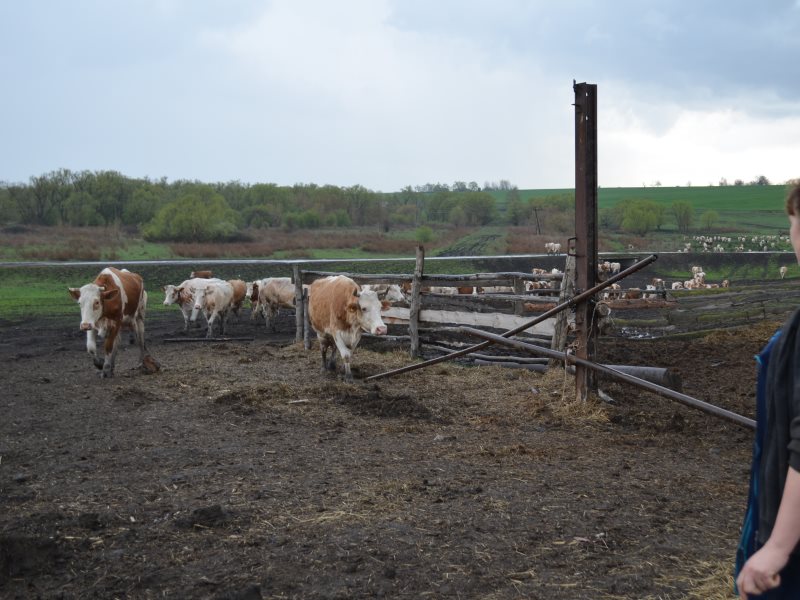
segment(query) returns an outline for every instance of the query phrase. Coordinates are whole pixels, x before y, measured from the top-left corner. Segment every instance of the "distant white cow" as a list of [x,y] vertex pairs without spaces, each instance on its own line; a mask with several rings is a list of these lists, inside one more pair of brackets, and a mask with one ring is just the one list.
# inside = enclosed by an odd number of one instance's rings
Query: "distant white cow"
[[184,318],[184,331],[188,330],[189,323],[195,321],[191,317],[194,307],[193,289],[198,288],[203,288],[210,283],[216,281],[223,281],[218,279],[201,277],[187,279],[177,285],[168,284],[162,289],[165,293],[165,298],[163,304],[167,306],[174,304],[178,305]]
[[361,292],[370,291],[375,291],[379,299],[389,302],[402,302],[406,300],[404,295],[400,286],[396,284],[365,284],[361,286]]
[[220,335],[224,335],[227,317],[230,310],[234,295],[233,287],[227,281],[217,280],[210,280],[208,284],[202,287],[197,286],[191,287],[193,300],[193,309],[190,321],[195,322],[198,313],[202,311],[208,322],[206,337],[209,338],[213,336],[214,323],[218,318],[220,323]]
[[781,280],[782,279],[784,279],[788,271],[788,267],[786,266],[781,266],[779,270]]
[[546,242],[545,245],[545,249],[547,254],[560,254],[561,244],[553,242]]

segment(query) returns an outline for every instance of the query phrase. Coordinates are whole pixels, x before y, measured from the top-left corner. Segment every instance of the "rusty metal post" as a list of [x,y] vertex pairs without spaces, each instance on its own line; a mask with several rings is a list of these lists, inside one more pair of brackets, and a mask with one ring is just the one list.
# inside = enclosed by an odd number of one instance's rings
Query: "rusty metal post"
[[[575,98],[575,219],[576,289],[579,293],[594,287],[597,279],[597,175],[597,85],[581,83],[573,85]],[[578,358],[593,361],[595,352],[596,325],[592,317],[594,298],[589,298],[576,305],[576,319],[577,347],[575,353]],[[595,387],[594,374],[580,362],[576,366],[576,399],[586,401],[590,389]]]

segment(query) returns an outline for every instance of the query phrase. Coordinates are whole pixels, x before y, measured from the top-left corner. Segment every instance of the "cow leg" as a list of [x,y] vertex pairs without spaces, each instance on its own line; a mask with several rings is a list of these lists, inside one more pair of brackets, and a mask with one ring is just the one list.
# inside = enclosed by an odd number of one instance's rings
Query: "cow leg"
[[96,331],[92,329],[87,331],[87,351],[90,355],[96,368],[101,369],[103,368],[104,360],[97,356],[96,341]]
[[134,334],[139,347],[140,355],[140,367],[143,365],[145,357],[147,353],[145,342],[145,332],[144,319],[143,315],[137,315],[134,321],[133,328],[134,326]]
[[[336,371],[336,348],[329,336],[322,334],[318,334],[318,338],[320,345],[323,371]],[[329,349],[331,349],[331,355],[329,360],[327,354]]]
[[207,329],[206,338],[210,338],[213,337],[213,326],[217,316],[217,312],[213,312],[210,316],[207,317]]
[[334,339],[339,355],[341,356],[344,367],[344,378],[347,383],[353,383],[353,378],[350,364],[352,353],[351,349],[346,345],[340,334],[337,334]]
[[221,313],[220,318],[220,335],[225,335],[225,328],[229,317],[229,313],[227,309]]
[[118,348],[119,335],[118,337],[119,330],[118,326],[109,327],[104,343],[105,356],[102,368],[101,375],[102,378],[110,378],[114,376],[115,359]]

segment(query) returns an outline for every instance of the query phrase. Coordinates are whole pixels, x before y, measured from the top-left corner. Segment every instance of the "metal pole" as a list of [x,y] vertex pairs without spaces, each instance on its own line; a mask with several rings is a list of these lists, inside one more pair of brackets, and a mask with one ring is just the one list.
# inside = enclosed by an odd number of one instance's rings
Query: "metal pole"
[[[597,114],[597,85],[584,83],[574,84],[575,106],[575,217],[576,289],[584,290],[595,286],[597,277]],[[592,317],[593,303],[591,298],[577,304],[575,320],[577,344],[576,355],[584,360],[593,360],[595,352],[596,328]],[[595,387],[592,371],[577,364],[575,378],[577,399],[586,401],[589,390]]]
[[[648,265],[657,259],[657,255],[650,255],[626,269],[618,273],[591,289],[585,291],[571,299],[558,305],[532,320],[502,334],[502,338],[510,337],[530,328],[548,318],[584,299],[589,298],[607,287]],[[491,345],[493,341],[485,341],[470,347],[439,357],[378,374],[365,378],[364,381],[370,381],[400,374],[429,366],[468,354]]]
[[755,430],[756,425],[755,421],[717,406],[710,404],[687,395],[622,372],[615,369],[586,360],[573,355],[558,352],[516,340],[509,340],[504,337],[468,327],[461,327],[462,331],[493,342],[525,351],[534,354],[560,359],[576,366],[579,365],[632,384],[716,416],[723,418],[743,427]]

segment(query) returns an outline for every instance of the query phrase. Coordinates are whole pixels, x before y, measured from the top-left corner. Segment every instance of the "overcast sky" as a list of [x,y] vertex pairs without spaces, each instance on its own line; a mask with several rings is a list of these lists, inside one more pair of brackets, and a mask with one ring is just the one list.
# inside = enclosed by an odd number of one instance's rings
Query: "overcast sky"
[[58,168],[118,171],[136,177],[348,186],[358,184],[384,193],[426,183],[509,181],[522,189],[574,187],[574,81],[598,84],[599,182],[601,186],[705,185],[765,175],[775,184],[800,176],[800,0],[66,0],[19,0],[0,4],[0,71],[0,180],[16,183]]

